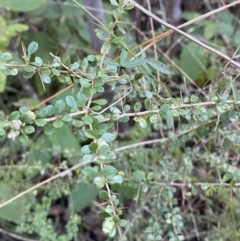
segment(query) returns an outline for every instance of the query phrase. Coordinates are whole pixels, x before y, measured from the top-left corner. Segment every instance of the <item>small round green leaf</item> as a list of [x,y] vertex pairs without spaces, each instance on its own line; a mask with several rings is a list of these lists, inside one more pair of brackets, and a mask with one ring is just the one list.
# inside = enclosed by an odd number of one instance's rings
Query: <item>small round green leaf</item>
[[108,200],[109,199],[108,192],[104,190],[101,190],[99,193],[99,198],[102,200]]
[[119,184],[122,184],[123,180],[122,176],[118,175],[116,175],[112,177],[109,181],[110,184],[117,184],[115,183]]
[[121,219],[119,223],[119,224],[121,227],[125,227],[126,226],[128,222],[124,219]]
[[55,110],[56,114],[59,114],[64,110],[65,106],[65,102],[62,100],[57,100],[55,104]]
[[46,125],[46,123],[45,119],[36,119],[35,122],[36,125],[40,127],[42,127]]
[[31,134],[35,132],[35,128],[32,126],[29,125],[24,127],[24,132],[27,134]]
[[90,177],[94,177],[97,173],[97,172],[96,168],[91,167],[87,167],[82,170],[82,171],[85,176]]
[[49,124],[48,124],[44,126],[44,132],[46,135],[50,135],[53,134],[54,130],[53,126]]
[[139,119],[139,123],[142,128],[146,128],[147,127],[147,123],[145,119],[141,117]]
[[63,126],[63,121],[62,121],[59,119],[58,119],[53,122],[53,126],[56,128],[59,128]]
[[97,138],[97,135],[95,131],[93,130],[86,130],[84,133],[87,138],[93,139]]
[[113,166],[107,165],[106,166],[105,165],[101,171],[101,173],[107,177],[111,177],[117,173],[117,171]]
[[51,77],[47,75],[43,74],[42,73],[41,78],[43,82],[48,84],[51,83]]
[[67,95],[66,100],[67,105],[71,107],[74,111],[78,111],[78,109],[76,101],[73,96],[68,96]]
[[110,133],[106,133],[102,135],[101,139],[102,139],[107,142],[111,142],[115,140],[116,136],[114,134]]
[[103,177],[97,176],[99,177],[95,177],[94,180],[94,182],[98,188],[100,188],[104,187],[105,183],[105,181]]
[[114,208],[110,205],[107,205],[105,209],[105,212],[109,213],[113,213],[114,212]]

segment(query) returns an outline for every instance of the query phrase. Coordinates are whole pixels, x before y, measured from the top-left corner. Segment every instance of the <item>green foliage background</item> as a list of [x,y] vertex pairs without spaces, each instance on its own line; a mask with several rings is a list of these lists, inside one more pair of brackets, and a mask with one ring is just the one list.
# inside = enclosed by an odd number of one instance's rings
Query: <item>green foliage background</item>
[[[151,48],[138,55],[141,49],[131,50],[136,44],[130,16],[134,3],[114,0],[104,2],[106,25],[101,25],[96,34],[104,43],[100,54],[94,54],[91,47],[85,8],[74,1],[36,1],[20,1],[1,0],[0,4],[4,9],[4,15],[0,16],[0,104],[1,108],[0,117],[0,178],[0,220],[2,240],[6,240],[16,234],[19,239],[28,237],[37,240],[86,240],[87,235],[95,240],[238,240],[240,223],[239,214],[239,139],[239,79],[236,67],[226,63],[193,42],[182,39],[177,53],[169,59],[163,54],[156,59]],[[239,35],[238,20],[233,13],[225,11],[214,15],[214,19],[205,19],[183,29],[209,45],[230,56],[238,56]],[[200,14],[193,12],[183,12],[182,19],[189,21]],[[170,40],[161,41],[157,44],[164,49]],[[162,26],[155,33],[165,31]],[[113,57],[107,56],[110,51]]]

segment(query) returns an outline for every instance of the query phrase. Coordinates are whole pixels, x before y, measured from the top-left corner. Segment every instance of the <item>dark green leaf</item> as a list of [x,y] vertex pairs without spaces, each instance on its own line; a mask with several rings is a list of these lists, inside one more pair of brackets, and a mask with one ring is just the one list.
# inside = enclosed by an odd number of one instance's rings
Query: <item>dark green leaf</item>
[[98,215],[100,218],[104,219],[112,216],[108,213],[103,211],[104,212],[100,212]]
[[99,198],[102,200],[108,200],[109,199],[108,192],[104,190],[101,190],[99,193]]

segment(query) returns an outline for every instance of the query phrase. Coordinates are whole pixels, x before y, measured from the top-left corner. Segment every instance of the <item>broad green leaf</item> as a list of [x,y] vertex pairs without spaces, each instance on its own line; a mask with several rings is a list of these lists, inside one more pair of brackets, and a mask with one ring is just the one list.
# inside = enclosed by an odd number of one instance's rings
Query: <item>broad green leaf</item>
[[66,96],[66,101],[67,105],[71,107],[74,111],[78,111],[78,109],[75,98],[72,96]]
[[120,59],[120,63],[121,65],[125,63],[127,59],[128,55],[128,53],[123,47],[121,52]]
[[30,56],[37,51],[38,47],[38,43],[33,41],[34,42],[32,42],[28,45],[27,52],[29,56]]
[[38,9],[43,6],[46,2],[46,0],[42,0],[34,1],[34,2],[31,0],[1,0],[0,2],[1,6],[2,6],[11,10],[11,11],[22,12],[27,12],[34,11]]
[[137,58],[132,60],[131,60],[121,64],[122,67],[127,68],[132,68],[136,67],[141,64],[143,63],[143,59],[141,58]]
[[157,60],[150,58],[146,59],[145,58],[145,62],[154,69],[160,72],[161,73],[166,74],[170,74],[170,71],[168,67],[161,62]]
[[10,114],[8,119],[10,120],[8,121],[16,120],[20,118],[20,115],[19,111],[15,111]]
[[86,207],[91,204],[91,202],[95,199],[99,192],[99,189],[95,186],[91,185],[87,185],[83,183],[78,183],[71,193],[71,201],[73,206],[74,212],[78,212],[85,208]]
[[[24,32],[28,30],[29,29],[28,25],[23,24],[19,23],[15,23],[17,24],[12,24],[8,26],[7,27],[5,30],[5,34],[9,37],[14,37],[18,35],[22,32]],[[1,5],[1,0],[0,3]]]
[[197,80],[199,78],[203,75],[203,77],[206,70],[208,62],[208,52],[202,49],[202,47],[201,47],[196,44],[192,42],[191,42],[185,46],[181,52],[180,57],[180,62],[179,64],[183,71],[187,73],[193,80]]

